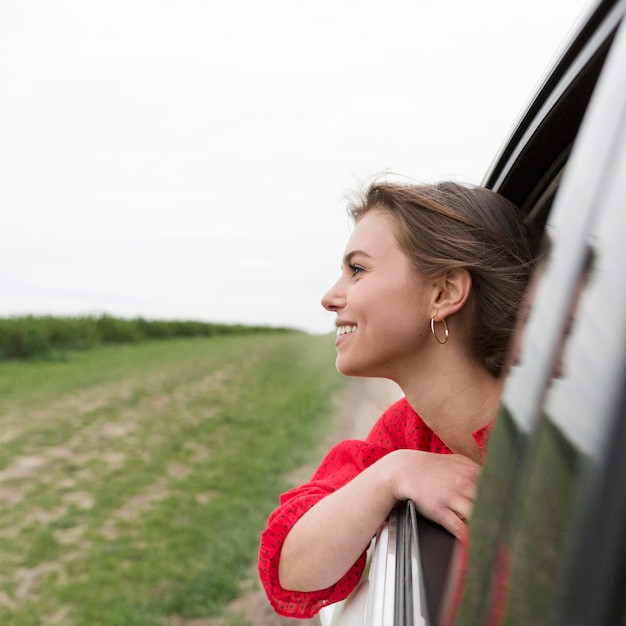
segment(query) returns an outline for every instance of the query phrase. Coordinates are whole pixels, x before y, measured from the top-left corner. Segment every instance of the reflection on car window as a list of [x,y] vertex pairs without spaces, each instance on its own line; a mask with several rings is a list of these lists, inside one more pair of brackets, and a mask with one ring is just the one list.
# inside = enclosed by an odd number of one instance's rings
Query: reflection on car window
[[[505,514],[504,532],[495,550],[496,565],[491,583],[489,606],[490,623],[505,626],[516,624],[542,624],[547,622],[554,597],[554,581],[558,574],[564,551],[566,534],[576,498],[580,473],[584,460],[580,450],[575,446],[562,429],[544,414],[541,418],[524,462],[527,471],[523,485],[518,486],[519,494]],[[551,380],[567,377],[568,341],[576,322],[582,297],[590,281],[595,256],[591,247],[587,247],[584,260],[566,312],[562,320],[561,333],[555,349]],[[527,306],[530,311],[537,283],[542,280],[550,261],[549,248],[546,244],[546,252],[538,267]],[[523,318],[518,331],[523,332]],[[515,588],[515,593],[509,595],[509,589]],[[523,360],[523,352],[516,357]]]
[[[552,372],[552,378],[561,378],[565,375],[566,369],[565,358],[568,338],[571,334],[573,329],[582,294],[589,281],[591,275],[595,253],[589,245],[586,251],[584,262],[565,317],[562,324],[560,339],[556,350]],[[538,286],[543,279],[551,259],[550,254],[552,245],[548,237],[545,237],[537,262],[534,274],[524,302],[521,306],[517,326],[511,345],[511,366],[517,366],[523,361],[523,339],[526,325],[531,314]]]

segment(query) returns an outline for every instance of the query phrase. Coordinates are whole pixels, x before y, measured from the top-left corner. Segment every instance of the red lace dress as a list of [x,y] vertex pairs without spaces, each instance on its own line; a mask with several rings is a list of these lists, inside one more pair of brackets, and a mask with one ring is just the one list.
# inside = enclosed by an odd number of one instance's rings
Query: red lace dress
[[[309,482],[281,495],[279,506],[271,515],[261,537],[258,566],[261,581],[275,612],[286,616],[300,618],[310,618],[324,606],[345,599],[359,582],[366,562],[365,551],[341,579],[329,588],[311,592],[300,592],[283,589],[278,582],[278,566],[281,548],[286,536],[300,517],[320,500],[344,485],[361,472],[387,454],[398,449],[411,449],[446,454],[452,453],[403,398],[386,410],[376,423],[365,440],[348,440],[338,443],[327,455]],[[484,452],[490,425],[473,434],[480,449]]]

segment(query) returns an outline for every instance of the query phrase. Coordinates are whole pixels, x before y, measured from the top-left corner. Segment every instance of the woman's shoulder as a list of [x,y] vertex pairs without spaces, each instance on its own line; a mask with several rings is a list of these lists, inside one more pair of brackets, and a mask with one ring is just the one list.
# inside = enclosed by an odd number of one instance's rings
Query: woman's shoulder
[[412,447],[416,447],[415,438],[423,439],[425,434],[430,434],[430,430],[409,403],[404,396],[385,410],[371,430],[367,438],[367,442],[376,443],[392,449]]

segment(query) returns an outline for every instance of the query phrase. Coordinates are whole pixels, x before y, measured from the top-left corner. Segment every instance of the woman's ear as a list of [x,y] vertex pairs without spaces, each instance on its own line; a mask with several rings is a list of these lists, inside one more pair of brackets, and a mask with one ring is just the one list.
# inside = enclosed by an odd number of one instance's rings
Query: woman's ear
[[472,278],[470,272],[465,268],[456,268],[447,272],[437,281],[438,289],[434,304],[436,321],[444,319],[460,310],[464,306],[468,299],[471,291],[472,283]]

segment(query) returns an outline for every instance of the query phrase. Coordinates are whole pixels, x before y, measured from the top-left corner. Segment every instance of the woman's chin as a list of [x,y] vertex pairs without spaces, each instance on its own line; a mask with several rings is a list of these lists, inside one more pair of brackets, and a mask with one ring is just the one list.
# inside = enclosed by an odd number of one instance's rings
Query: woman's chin
[[349,363],[347,359],[342,359],[339,355],[336,360],[336,368],[339,373],[345,376],[350,377],[370,377],[370,373],[364,370],[364,368],[360,367],[353,363]]

